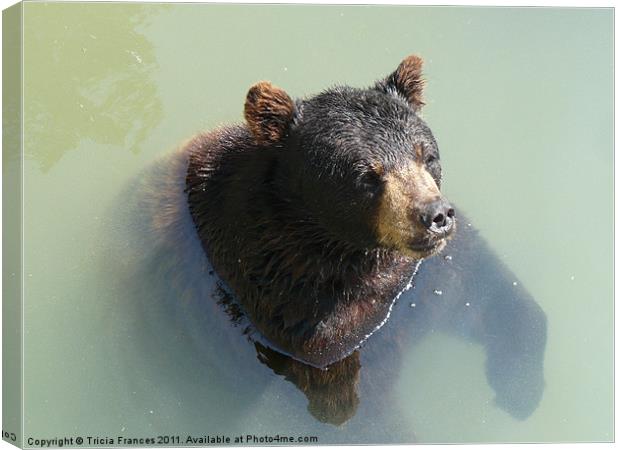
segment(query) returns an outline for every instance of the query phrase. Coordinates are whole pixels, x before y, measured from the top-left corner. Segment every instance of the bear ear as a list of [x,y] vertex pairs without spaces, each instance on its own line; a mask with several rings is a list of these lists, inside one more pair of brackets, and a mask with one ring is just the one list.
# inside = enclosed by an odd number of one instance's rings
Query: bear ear
[[395,71],[385,79],[377,83],[377,87],[385,92],[395,91],[406,98],[416,112],[425,104],[422,95],[425,82],[422,77],[422,71],[423,61],[418,55],[410,55],[403,60]]
[[245,104],[244,115],[250,130],[259,144],[270,144],[279,141],[286,133],[293,119],[295,108],[294,103],[285,91],[265,81],[253,85],[248,92]]

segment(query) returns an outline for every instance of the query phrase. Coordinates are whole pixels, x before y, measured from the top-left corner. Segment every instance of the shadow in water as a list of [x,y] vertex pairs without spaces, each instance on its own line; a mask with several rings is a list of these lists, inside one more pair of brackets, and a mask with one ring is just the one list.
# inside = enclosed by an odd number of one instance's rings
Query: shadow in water
[[[404,354],[429,332],[443,332],[480,345],[486,350],[486,378],[496,394],[496,405],[518,419],[526,419],[538,406],[544,387],[543,364],[546,341],[546,315],[539,306],[460,213],[458,231],[441,255],[423,262],[414,279],[414,287],[403,294],[394,307],[389,321],[360,348],[347,357],[323,370],[309,366],[271,349],[249,323],[223,283],[217,279],[201,248],[187,209],[184,183],[187,160],[181,152],[163,159],[142,175],[121,197],[125,212],[116,214],[115,248],[107,258],[118,282],[119,315],[123,317],[131,334],[130,342],[120,339],[118,352],[125,354],[130,366],[141,360],[139,369],[123,374],[128,380],[145,373],[159,392],[172,391],[171,396],[184,399],[186,424],[199,426],[207,419],[222,430],[251,412],[254,405],[262,401],[261,395],[279,381],[275,374],[294,385],[306,398],[305,406],[315,420],[339,427],[321,428],[325,442],[410,442],[415,436],[409,425],[397,422],[402,415],[395,411],[394,390]],[[279,414],[299,416],[300,399],[278,399]],[[213,404],[227,405],[218,410]]]

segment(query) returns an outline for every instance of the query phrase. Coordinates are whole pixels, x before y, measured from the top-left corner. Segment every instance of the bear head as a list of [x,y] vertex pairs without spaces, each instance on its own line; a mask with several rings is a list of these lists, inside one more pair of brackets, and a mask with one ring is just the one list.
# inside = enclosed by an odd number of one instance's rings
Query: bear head
[[303,206],[307,215],[311,216],[337,240],[346,242],[356,248],[388,248],[413,258],[423,258],[440,251],[455,228],[454,210],[440,192],[441,174],[438,146],[430,129],[419,115],[423,103],[422,59],[413,55],[404,59],[394,72],[368,89],[345,87],[331,88],[312,98],[293,101],[285,91],[267,82],[260,82],[249,89],[245,105],[245,119],[257,145],[276,149],[278,162],[274,168],[275,178],[290,201]]

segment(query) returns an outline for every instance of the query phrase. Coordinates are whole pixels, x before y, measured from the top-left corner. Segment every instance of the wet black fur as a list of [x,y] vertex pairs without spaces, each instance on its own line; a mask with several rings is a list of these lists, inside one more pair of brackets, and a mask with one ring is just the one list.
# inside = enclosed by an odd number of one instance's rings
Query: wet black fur
[[[395,296],[405,287],[412,274],[416,261],[377,244],[376,217],[383,186],[376,169],[391,171],[421,157],[438,184],[441,177],[437,144],[430,130],[403,95],[380,84],[368,89],[336,87],[309,99],[295,101],[292,122],[278,142],[261,144],[245,125],[230,127],[197,138],[191,143],[187,187],[190,210],[203,245],[218,274],[229,284],[254,324],[277,348],[313,365],[323,367],[346,356],[384,321]],[[424,151],[416,155],[416,145]]]

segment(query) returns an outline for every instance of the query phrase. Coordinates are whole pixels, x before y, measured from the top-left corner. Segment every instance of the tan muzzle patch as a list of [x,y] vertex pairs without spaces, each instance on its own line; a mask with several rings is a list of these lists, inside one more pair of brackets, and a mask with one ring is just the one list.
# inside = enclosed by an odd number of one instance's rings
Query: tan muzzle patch
[[428,232],[420,219],[420,213],[422,206],[441,198],[441,194],[435,181],[422,163],[413,162],[406,166],[389,172],[385,176],[385,187],[378,210],[376,220],[376,226],[379,242],[384,246],[404,251],[409,250],[412,243],[419,240]]

